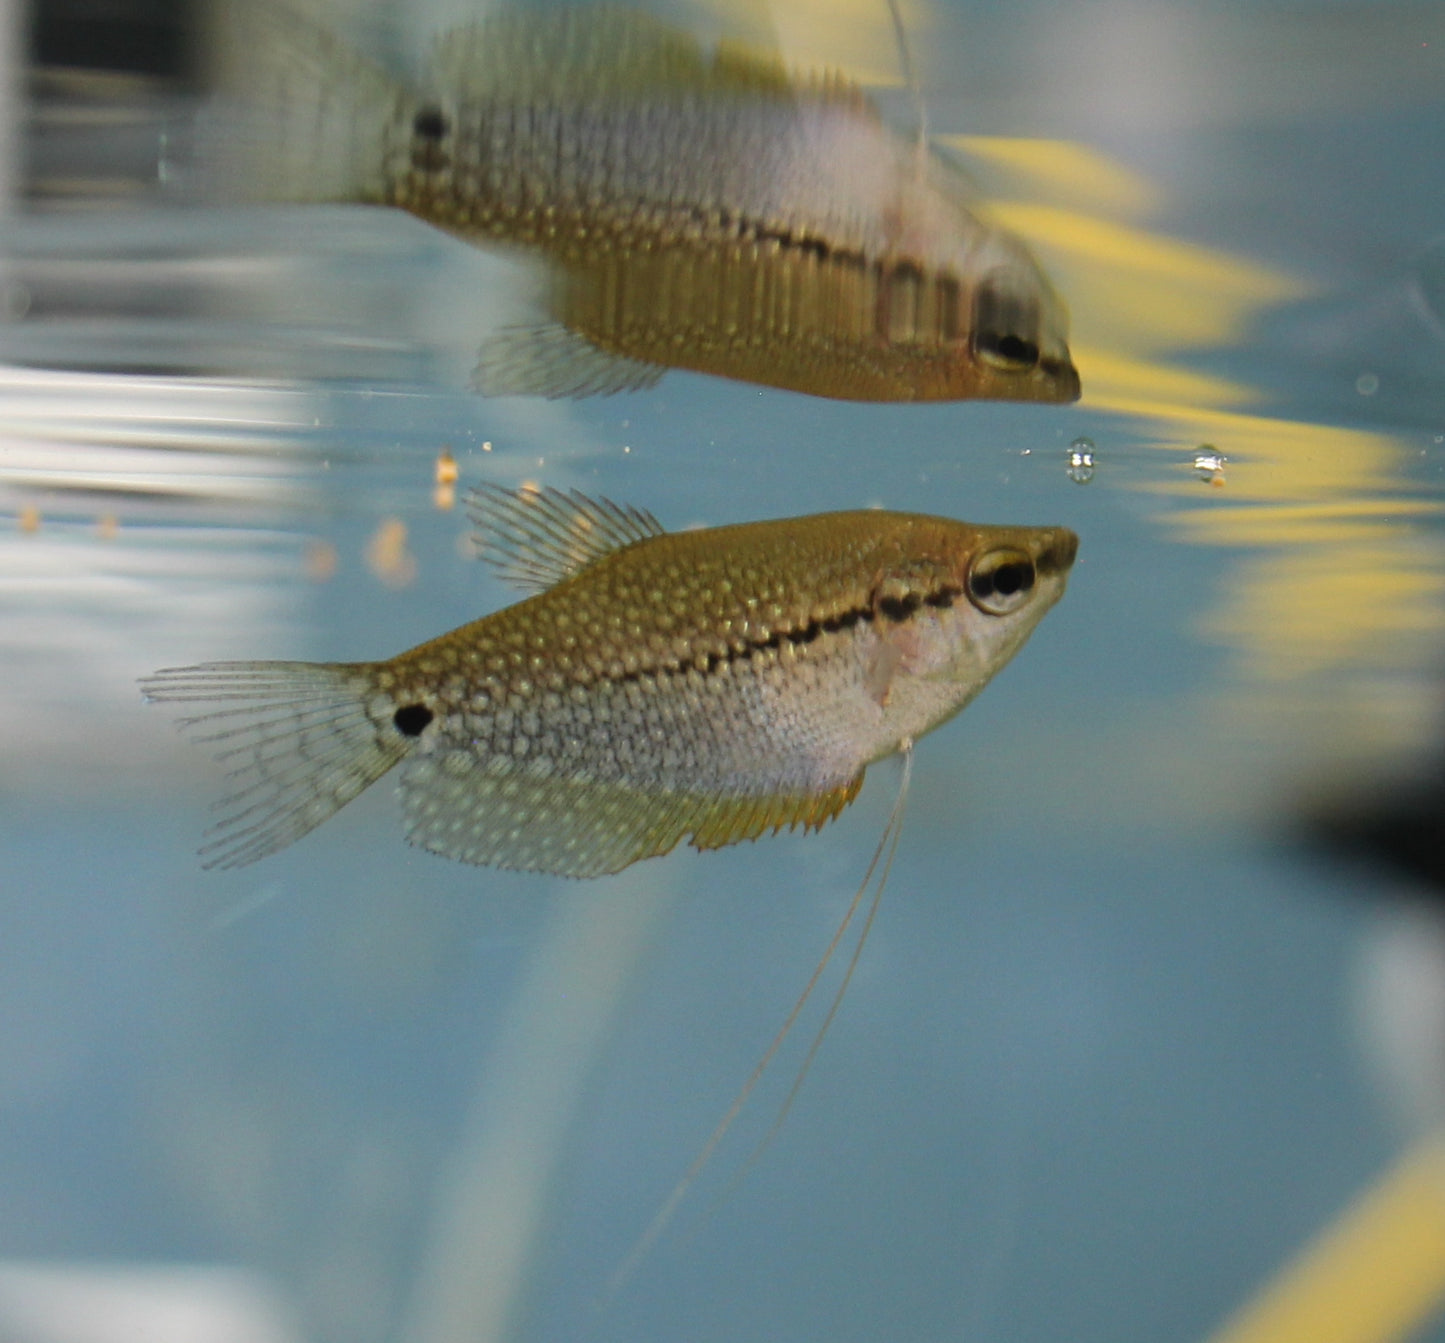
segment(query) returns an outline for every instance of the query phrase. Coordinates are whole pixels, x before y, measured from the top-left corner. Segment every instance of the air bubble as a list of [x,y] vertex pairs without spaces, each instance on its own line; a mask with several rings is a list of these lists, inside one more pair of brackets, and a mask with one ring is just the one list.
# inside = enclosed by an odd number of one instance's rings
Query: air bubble
[[1355,383],[1355,390],[1362,396],[1372,396],[1379,390],[1379,378],[1375,373],[1366,371],[1360,374]]
[[1199,446],[1195,453],[1192,464],[1193,471],[1199,479],[1214,486],[1222,486],[1225,482],[1224,469],[1229,459],[1212,445],[1206,443]]
[[1080,436],[1070,444],[1067,453],[1067,473],[1070,479],[1080,485],[1086,484],[1092,479],[1095,472],[1095,445],[1091,439]]

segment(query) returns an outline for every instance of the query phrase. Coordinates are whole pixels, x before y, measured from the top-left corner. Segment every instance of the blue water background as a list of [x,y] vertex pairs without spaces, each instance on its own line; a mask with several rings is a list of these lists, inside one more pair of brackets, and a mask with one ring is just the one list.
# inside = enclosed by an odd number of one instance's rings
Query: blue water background
[[[849,406],[678,373],[644,394],[570,404],[475,398],[464,385],[477,335],[514,296],[516,267],[376,211],[146,204],[13,222],[0,409],[0,587],[6,688],[0,759],[0,1260],[21,1265],[242,1268],[267,1293],[269,1340],[1056,1339],[1095,1343],[1207,1338],[1436,1122],[1426,1083],[1392,1052],[1388,951],[1418,916],[1409,879],[1299,840],[1309,810],[1410,772],[1439,739],[1445,582],[1445,20],[1433,4],[971,6],[928,15],[921,60],[934,131],[1083,143],[1152,187],[1147,207],[1083,193],[1061,207],[1201,252],[1202,280],[1139,257],[1144,296],[1127,291],[1128,261],[1039,248],[1073,304],[1086,397],[1076,406]],[[468,553],[463,509],[437,506],[433,468],[446,447],[467,482],[540,480],[643,506],[677,527],[881,504],[995,523],[1066,523],[1082,537],[1071,589],[1017,660],[961,718],[919,744],[905,829],[884,902],[841,1012],[783,1129],[736,1189],[729,1183],[780,1105],[820,1011],[809,1015],[666,1235],[615,1296],[607,1283],[774,1034],[861,879],[894,797],[897,767],[875,766],[861,801],[825,832],[658,860],[590,885],[464,867],[407,848],[385,783],[286,852],[237,873],[203,873],[194,852],[222,778],[134,688],[153,668],[226,657],[364,658],[389,655],[511,600]],[[1248,389],[1240,403],[1160,391],[1161,369]],[[1188,332],[1190,305],[1211,292],[1232,304],[1228,330]],[[406,561],[366,559],[387,521],[404,524]],[[468,1290],[503,1250],[516,1261],[478,1307]],[[1205,439],[1229,459],[1216,486],[1192,467]],[[1070,478],[1070,444],[1092,440],[1093,479]],[[189,299],[140,303],[171,283]],[[908,98],[881,95],[903,125]]]

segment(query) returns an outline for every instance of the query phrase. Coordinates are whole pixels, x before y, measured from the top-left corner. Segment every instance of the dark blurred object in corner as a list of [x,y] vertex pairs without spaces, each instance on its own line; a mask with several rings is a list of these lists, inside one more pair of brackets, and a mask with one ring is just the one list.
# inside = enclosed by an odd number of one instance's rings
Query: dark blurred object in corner
[[30,26],[30,54],[33,67],[123,73],[185,83],[192,77],[194,44],[190,41],[194,7],[189,0],[46,0],[32,7]]
[[193,90],[198,69],[197,6],[190,0],[48,0],[30,7],[28,97],[22,191],[28,206],[55,209],[135,202],[153,194],[161,184],[157,152],[176,113],[177,100]]
[[1412,777],[1346,796],[1336,795],[1309,809],[1306,815],[1304,837],[1315,846],[1337,854],[1378,863],[1425,888],[1438,899],[1445,902],[1445,759],[1438,760]]

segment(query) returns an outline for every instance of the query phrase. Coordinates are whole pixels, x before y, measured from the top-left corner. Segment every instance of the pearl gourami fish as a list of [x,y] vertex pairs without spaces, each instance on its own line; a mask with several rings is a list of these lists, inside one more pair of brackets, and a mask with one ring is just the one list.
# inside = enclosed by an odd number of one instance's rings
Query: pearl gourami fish
[[394,77],[336,36],[266,0],[237,0],[230,39],[220,42],[222,81],[249,107],[238,142],[253,192],[274,200],[364,202],[398,207],[473,243],[513,245],[545,260],[548,321],[506,329],[484,345],[475,381],[485,393],[569,396],[646,388],[670,368],[683,368],[831,398],[878,401],[991,399],[1069,403],[1080,395],[1063,306],[1022,241],[988,221],[971,186],[953,161],[889,129],[862,90],[836,74],[791,76],[779,61],[724,42],[710,53],[695,38],[642,14],[615,8],[581,8],[549,13],[503,12],[439,38],[429,63],[409,81]]
[[419,846],[462,861],[578,877],[608,874],[687,841],[713,849],[787,827],[820,827],[854,800],[868,764],[901,750],[963,708],[1014,654],[1063,592],[1078,540],[1066,528],[977,526],[936,517],[869,510],[668,533],[646,512],[567,491],[482,487],[470,497],[484,557],[533,596],[383,662],[222,662],[159,671],[141,683],[146,699],[207,706],[183,724],[227,766],[235,788],[202,851],[208,866],[236,867],[274,853],[308,832],[396,766],[406,833]]

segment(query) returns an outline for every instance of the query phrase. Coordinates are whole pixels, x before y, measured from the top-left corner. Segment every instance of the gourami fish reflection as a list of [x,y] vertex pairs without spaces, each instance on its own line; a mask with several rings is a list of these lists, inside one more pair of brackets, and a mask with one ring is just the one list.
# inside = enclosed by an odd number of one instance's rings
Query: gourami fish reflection
[[[819,828],[857,797],[868,764],[896,753],[961,710],[1015,653],[1063,592],[1078,541],[1066,528],[979,526],[918,514],[858,510],[668,534],[647,512],[554,490],[480,488],[470,497],[484,557],[533,596],[385,661],[361,663],[225,662],[161,670],[141,683],[146,698],[207,706],[182,725],[226,763],[235,786],[203,850],[207,866],[236,867],[272,854],[306,834],[395,767],[408,840],[465,862],[583,877],[612,873],[688,841],[705,850],[790,827]],[[664,1219],[728,1125],[795,1018],[857,909],[885,849],[897,843],[903,789],[873,862],[828,950],[783,1029],[663,1213]],[[874,911],[886,878],[886,861],[872,897]]]
[[974,192],[954,163],[887,128],[863,91],[835,73],[791,78],[780,62],[725,44],[709,55],[692,37],[641,14],[613,8],[501,14],[441,37],[425,72],[403,84],[326,31],[264,0],[239,2],[228,61],[241,96],[251,104],[249,172],[261,193],[278,200],[367,202],[396,206],[472,242],[512,244],[546,260],[550,321],[508,329],[485,345],[476,378],[483,391],[568,396],[647,387],[668,368],[684,368],[832,398],[897,401],[981,398],[1068,403],[1080,395],[1063,306],[1022,242],[983,218]]

